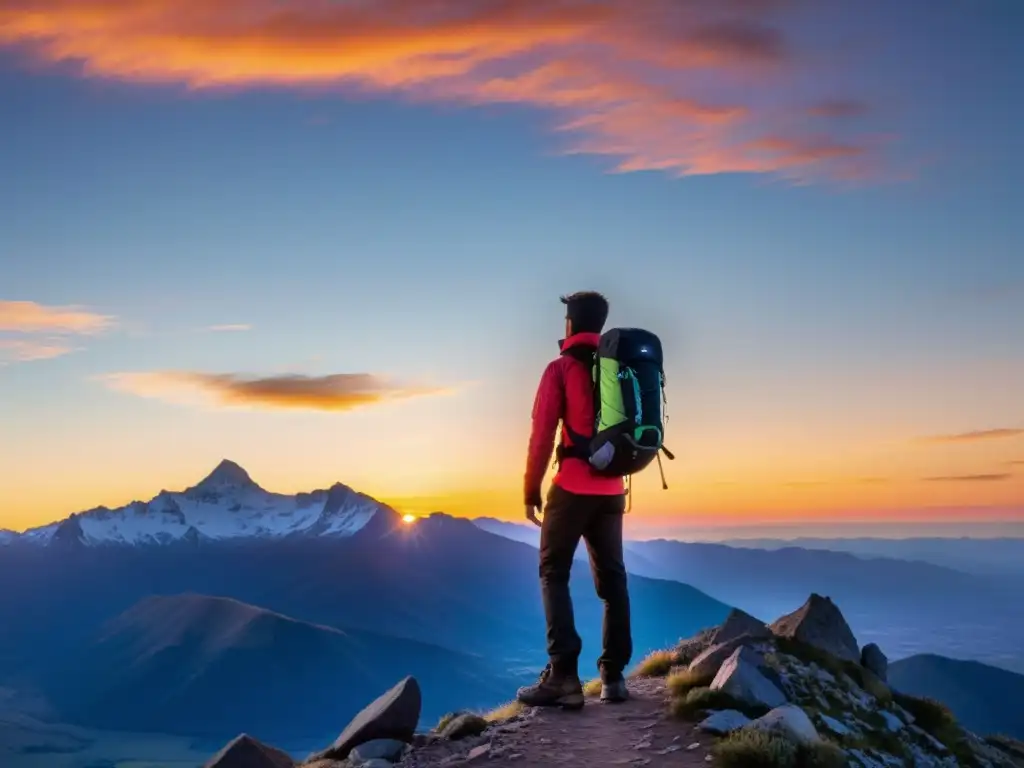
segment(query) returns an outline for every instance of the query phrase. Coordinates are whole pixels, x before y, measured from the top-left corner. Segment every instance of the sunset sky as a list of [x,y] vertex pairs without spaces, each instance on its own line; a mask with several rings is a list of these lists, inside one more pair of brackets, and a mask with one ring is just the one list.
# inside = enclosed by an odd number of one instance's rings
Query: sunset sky
[[265,488],[290,493],[342,481],[406,510],[518,518],[530,410],[537,381],[563,330],[559,294],[592,287],[611,297],[611,325],[645,326],[662,336],[668,359],[670,490],[662,492],[655,469],[636,480],[631,524],[649,532],[787,523],[797,532],[850,521],[923,532],[951,522],[959,533],[1024,523],[1024,166],[1019,140],[1024,117],[1024,6],[1021,2],[734,0],[0,0],[0,528],[25,529],[102,503],[110,507],[195,483],[225,456],[242,464]]

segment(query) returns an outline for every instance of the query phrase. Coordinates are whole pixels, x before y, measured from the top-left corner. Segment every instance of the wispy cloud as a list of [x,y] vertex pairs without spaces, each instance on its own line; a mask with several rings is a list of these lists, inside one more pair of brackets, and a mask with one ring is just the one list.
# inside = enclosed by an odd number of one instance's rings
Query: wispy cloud
[[95,334],[107,329],[114,323],[112,317],[102,315],[74,306],[46,306],[30,301],[0,301],[0,331],[9,331],[25,333],[56,332],[79,334]]
[[989,440],[1007,439],[1024,435],[1024,428],[996,428],[959,433],[935,435],[919,438],[916,442],[928,444],[946,444],[965,443]]
[[[471,104],[517,103],[550,111],[569,142],[565,151],[611,157],[619,171],[659,170],[678,175],[742,172],[771,174],[798,180],[862,178],[873,169],[873,145],[841,134],[820,135],[802,123],[827,115],[829,131],[842,131],[842,121],[861,114],[861,102],[838,95],[807,111],[805,75],[815,73],[779,24],[782,12],[805,6],[795,0],[514,0],[376,0],[372,2],[330,2],[323,0],[284,4],[276,0],[5,0],[0,5],[0,45],[12,45],[45,62],[73,62],[88,75],[136,82],[183,84],[191,88],[272,86],[289,87],[338,87],[402,94],[413,99]],[[820,82],[822,93],[835,91],[835,83]]]
[[1014,476],[1010,473],[991,473],[987,474],[974,474],[943,476],[939,476],[923,478],[926,482],[997,482],[1007,480]]
[[0,365],[46,360],[62,356],[76,350],[67,337],[96,335],[114,326],[114,318],[96,313],[77,306],[47,306],[31,301],[14,301],[0,300]]
[[99,378],[113,389],[138,396],[189,405],[212,405],[216,407],[268,409],[296,409],[330,411],[345,411],[407,398],[446,393],[447,389],[395,385],[371,374],[337,374],[316,377],[292,374],[263,377],[248,377],[235,374],[219,374],[173,371],[131,372],[108,374]]
[[248,324],[221,324],[219,325],[215,325],[209,326],[207,330],[214,332],[244,332],[252,330],[252,326]]
[[0,339],[0,365],[15,362],[26,362],[51,359],[73,352],[74,348],[64,343],[56,341],[49,342],[11,339]]

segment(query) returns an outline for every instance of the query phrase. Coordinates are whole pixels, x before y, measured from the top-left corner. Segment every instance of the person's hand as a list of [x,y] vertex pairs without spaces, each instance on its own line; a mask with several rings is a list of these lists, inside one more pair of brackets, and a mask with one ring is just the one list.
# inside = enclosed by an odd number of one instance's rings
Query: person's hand
[[539,507],[531,505],[526,505],[525,510],[525,518],[540,528],[541,522],[538,516],[539,512],[540,512]]

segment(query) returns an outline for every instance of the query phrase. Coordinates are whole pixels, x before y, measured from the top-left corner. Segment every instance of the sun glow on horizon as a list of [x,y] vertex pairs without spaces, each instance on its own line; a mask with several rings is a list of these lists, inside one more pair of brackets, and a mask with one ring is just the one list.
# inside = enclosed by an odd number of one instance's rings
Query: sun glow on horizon
[[415,523],[418,519],[416,515],[409,513],[402,515],[402,521],[407,525],[411,525]]

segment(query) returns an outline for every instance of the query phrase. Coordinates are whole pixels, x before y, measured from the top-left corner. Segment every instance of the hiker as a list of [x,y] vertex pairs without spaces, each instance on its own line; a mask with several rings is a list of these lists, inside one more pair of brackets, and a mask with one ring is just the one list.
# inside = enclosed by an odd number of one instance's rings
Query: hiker
[[[586,459],[571,454],[572,437],[589,439],[595,432],[595,399],[592,366],[609,310],[607,299],[597,292],[578,292],[561,299],[566,308],[565,337],[560,343],[561,354],[544,370],[533,406],[532,426],[524,484],[526,518],[541,528],[540,575],[547,628],[547,648],[549,662],[536,684],[519,689],[517,700],[529,706],[583,707],[584,698],[577,665],[583,642],[576,631],[569,582],[575,552],[581,538],[586,542],[597,596],[604,602],[603,647],[598,663],[602,685],[601,701],[621,702],[629,698],[623,672],[632,655],[629,596],[623,553],[623,521],[626,501],[623,477],[598,474]],[[551,459],[556,433],[560,431],[557,469],[540,519],[542,481]]]

